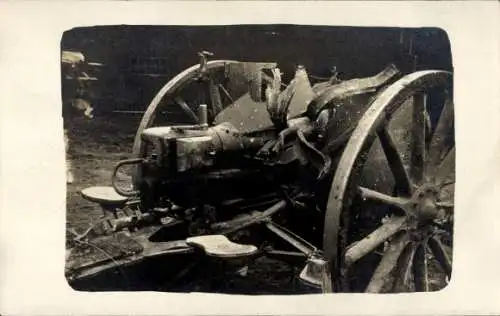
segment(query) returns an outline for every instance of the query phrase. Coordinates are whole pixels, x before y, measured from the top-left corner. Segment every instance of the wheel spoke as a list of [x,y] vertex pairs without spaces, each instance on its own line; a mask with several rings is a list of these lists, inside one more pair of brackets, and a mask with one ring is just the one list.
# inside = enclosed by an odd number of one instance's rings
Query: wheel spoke
[[449,96],[446,100],[442,110],[430,143],[429,152],[429,168],[433,169],[432,168],[438,165],[443,155],[451,149],[449,147],[453,145],[454,131],[453,132],[454,124],[454,118],[453,105],[452,101]]
[[405,223],[406,217],[394,217],[389,219],[386,223],[381,226],[367,236],[361,240],[355,243],[348,248],[345,254],[345,261],[346,265],[350,265],[362,258],[366,255],[371,252],[399,231],[400,231],[404,223]]
[[394,281],[394,274],[397,269],[399,258],[406,246],[409,241],[409,234],[403,234],[391,242],[390,246],[384,254],[371,279],[365,291],[371,293],[379,293],[388,288],[386,287]]
[[435,202],[436,206],[447,209],[452,209],[454,208],[454,204],[453,201],[438,201],[440,202]]
[[448,213],[452,213],[454,209],[454,196],[455,186],[453,182],[452,184],[446,185],[440,190],[438,197],[438,201],[436,201],[436,206],[446,210]]
[[413,276],[413,270],[412,272],[413,265],[413,261],[415,253],[416,248],[414,244],[409,243],[401,255],[400,260],[398,264],[399,268],[398,269],[398,276],[395,282],[394,292],[410,292],[414,291]]
[[403,210],[405,210],[406,205],[409,203],[409,200],[405,198],[390,196],[361,186],[358,187],[361,198],[375,201],[380,202],[384,204],[397,207]]
[[410,195],[412,190],[412,184],[409,176],[404,166],[404,164],[393,139],[385,126],[378,132],[378,136],[383,150],[385,154],[388,161],[388,164],[393,174],[396,184],[396,188],[398,193],[402,195]]
[[446,155],[439,166],[436,168],[435,175],[436,183],[442,185],[447,184],[451,184],[455,182],[455,147],[453,147]]
[[439,194],[439,200],[436,204],[440,207],[445,209],[453,211],[454,204],[455,182],[455,147],[453,147],[448,153],[437,169],[432,176],[434,177],[434,182],[441,187]]
[[416,248],[413,264],[413,270],[415,282],[415,290],[418,292],[425,292],[429,291],[428,270],[428,265],[426,255],[426,248],[425,244],[421,244]]
[[174,100],[184,111],[185,112],[194,120],[194,122],[198,123],[198,117],[185,101],[180,97],[175,97]]
[[415,184],[419,184],[423,182],[424,164],[426,153],[426,147],[425,143],[426,137],[425,133],[426,131],[426,119],[427,115],[426,104],[426,94],[416,94],[413,98],[412,136],[411,145],[410,173]]
[[234,101],[230,94],[227,90],[222,84],[218,84],[218,88],[223,92],[226,97],[230,102],[232,105],[234,102]]
[[438,263],[439,263],[441,267],[444,271],[449,279],[451,278],[452,265],[450,257],[447,253],[445,249],[445,247],[437,237],[434,237],[430,238],[428,243],[429,247]]
[[214,116],[221,111],[222,111],[222,100],[220,92],[219,86],[215,83],[213,78],[210,78],[209,83],[209,92]]

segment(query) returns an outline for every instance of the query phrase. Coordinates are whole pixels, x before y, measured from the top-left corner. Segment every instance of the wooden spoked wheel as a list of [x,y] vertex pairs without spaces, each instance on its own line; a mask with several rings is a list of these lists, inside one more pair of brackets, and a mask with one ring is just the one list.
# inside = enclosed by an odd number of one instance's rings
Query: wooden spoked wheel
[[213,103],[224,103],[224,98],[231,98],[225,89],[223,80],[225,68],[228,64],[235,63],[235,61],[225,60],[215,60],[207,62],[206,67],[207,75],[212,81],[214,88],[210,89],[209,82],[202,82],[197,79],[200,74],[200,65],[195,65],[185,70],[177,75],[161,88],[147,108],[142,118],[136,133],[134,142],[133,151],[135,157],[141,157],[144,149],[141,139],[142,132],[154,124],[159,112],[172,106],[176,106],[187,114],[188,122],[175,122],[178,123],[198,124],[196,110],[193,103],[198,103],[203,102],[209,106],[209,111],[212,111],[211,116],[215,116],[214,109],[217,105]]
[[[335,290],[339,292],[415,292],[440,290],[450,281],[452,267],[451,260],[455,171],[454,111],[453,107],[452,74],[444,71],[420,71],[405,76],[387,88],[374,100],[354,131],[339,161],[329,194],[324,225],[323,246],[325,256],[331,260]],[[384,186],[388,178],[392,181],[390,186]],[[385,170],[390,176],[384,175]],[[381,167],[383,161],[386,167]]]
[[[205,80],[199,80],[200,73],[200,65],[198,64],[184,70],[164,85],[155,96],[147,108],[141,120],[136,133],[133,146],[133,156],[136,158],[143,158],[146,153],[146,147],[142,141],[141,136],[144,130],[155,125],[164,125],[165,121],[170,125],[194,125],[198,124],[197,109],[196,107],[203,103],[208,106],[209,118],[213,119],[217,113],[226,105],[230,104],[234,101],[225,86],[224,78],[226,66],[237,62],[228,60],[214,60],[207,62],[206,67]],[[179,121],[177,117],[169,117],[172,109],[181,110],[184,114],[185,121]],[[137,169],[133,181],[136,186],[140,176],[140,170]],[[159,124],[154,124],[158,121],[159,117],[164,120]],[[161,117],[157,114],[161,113],[167,114]]]

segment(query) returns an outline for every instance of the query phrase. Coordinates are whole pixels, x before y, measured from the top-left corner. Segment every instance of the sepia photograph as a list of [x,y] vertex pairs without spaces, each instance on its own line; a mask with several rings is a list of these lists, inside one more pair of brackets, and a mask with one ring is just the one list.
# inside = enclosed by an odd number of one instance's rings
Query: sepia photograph
[[129,291],[197,292],[255,295],[329,293],[379,293],[434,292],[446,288],[452,277],[455,180],[455,131],[452,53],[447,33],[440,28],[360,27],[280,24],[195,26],[119,25],[77,27],[64,32],[60,44],[62,113],[66,151],[66,228],[65,278],[72,289],[85,292]]

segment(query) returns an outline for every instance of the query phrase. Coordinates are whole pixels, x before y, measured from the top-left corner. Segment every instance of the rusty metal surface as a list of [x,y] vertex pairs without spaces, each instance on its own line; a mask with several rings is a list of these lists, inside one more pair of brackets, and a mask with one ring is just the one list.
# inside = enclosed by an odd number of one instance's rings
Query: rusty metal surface
[[267,62],[238,62],[238,63],[227,64],[225,71],[228,82],[229,91],[238,98],[245,93],[249,93],[252,99],[257,102],[264,102],[262,89],[263,83],[263,75],[262,71],[266,69],[272,69],[276,67],[277,63]]
[[246,93],[240,98],[217,115],[214,121],[215,125],[227,122],[233,125],[242,133],[248,133],[270,129],[274,129],[274,125],[270,118],[269,114],[267,110],[267,106],[265,102],[257,102],[253,100],[249,93]]
[[210,150],[212,147],[212,136],[199,136],[197,137],[191,137],[181,138],[177,140],[177,164],[178,168],[177,171],[182,172],[187,170],[194,169],[211,166],[215,163],[213,157],[210,156]]
[[317,97],[315,98],[310,111],[315,115],[316,115],[327,105],[336,100],[341,100],[347,97],[372,92],[376,89],[385,84],[399,74],[399,71],[396,66],[391,64],[379,73],[371,77],[363,78],[357,78],[340,82],[336,84],[328,85],[317,90]]
[[214,144],[216,144],[216,148],[226,152],[231,151],[235,151],[243,149],[243,139],[241,135],[241,132],[230,123],[226,122],[217,125],[209,130],[212,134],[214,139]]

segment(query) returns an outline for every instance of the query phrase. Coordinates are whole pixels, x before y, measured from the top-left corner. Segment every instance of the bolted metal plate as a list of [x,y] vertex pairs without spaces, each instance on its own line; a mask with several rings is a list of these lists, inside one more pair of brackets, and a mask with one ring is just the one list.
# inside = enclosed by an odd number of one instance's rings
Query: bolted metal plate
[[259,102],[264,101],[262,97],[263,75],[262,71],[266,69],[272,69],[276,67],[277,63],[265,62],[240,62],[226,65],[226,77],[228,80],[228,87],[231,95],[237,98],[248,92],[249,92],[253,100]]
[[215,117],[214,124],[217,125],[226,122],[230,123],[242,133],[248,133],[265,130],[273,129],[274,125],[270,118],[269,114],[267,110],[267,106],[265,102],[257,102],[252,99],[249,93],[247,93],[226,108]]
[[[326,134],[325,136],[328,141],[333,141],[340,137],[354,127],[359,121],[370,105],[371,98],[373,97],[373,93],[366,93],[364,94],[360,94],[348,97],[338,100],[331,106],[332,116],[329,120],[326,126]],[[326,115],[324,111],[322,115]]]

